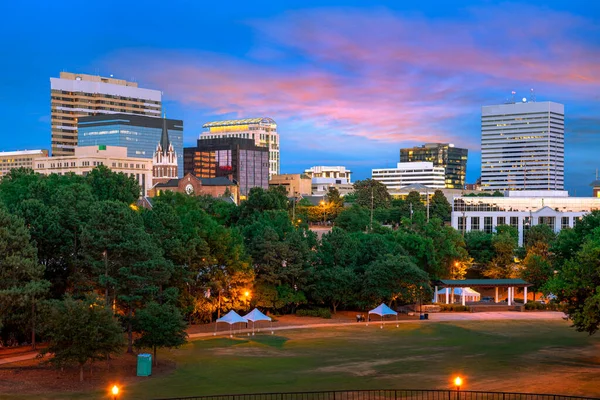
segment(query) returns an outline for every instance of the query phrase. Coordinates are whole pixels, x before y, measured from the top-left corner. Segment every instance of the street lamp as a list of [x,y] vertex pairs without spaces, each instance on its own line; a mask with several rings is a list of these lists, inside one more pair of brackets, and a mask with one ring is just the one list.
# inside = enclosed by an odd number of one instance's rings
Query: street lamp
[[116,400],[119,393],[119,387],[116,385],[114,385],[111,390],[112,396],[113,394],[113,399]]
[[325,226],[326,211],[325,207],[326,203],[323,199],[322,201],[321,199],[320,204],[322,206],[323,210],[323,223]]
[[460,376],[458,376],[454,378],[454,383],[456,387],[457,391],[460,391],[460,387],[462,386],[463,381],[461,377]]

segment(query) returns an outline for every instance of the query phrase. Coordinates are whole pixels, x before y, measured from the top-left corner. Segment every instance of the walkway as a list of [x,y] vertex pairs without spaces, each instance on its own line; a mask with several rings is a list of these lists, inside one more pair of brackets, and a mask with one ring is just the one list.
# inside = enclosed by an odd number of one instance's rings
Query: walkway
[[[384,325],[394,324],[417,323],[427,323],[431,321],[439,322],[448,321],[466,321],[489,320],[562,320],[565,314],[561,312],[483,312],[479,313],[429,313],[429,321],[415,319],[413,320],[389,320],[383,321]],[[314,328],[334,327],[356,325],[366,325],[365,322],[358,323],[351,321],[346,322],[326,323],[286,326],[276,326],[271,329],[267,326],[261,328],[261,332],[282,331],[286,330]],[[216,332],[205,332],[190,334],[188,339],[192,339],[215,336],[228,336],[231,332],[222,328]],[[235,335],[252,333],[251,329],[239,329],[232,331]],[[374,320],[369,323],[370,326],[380,326],[382,322]]]

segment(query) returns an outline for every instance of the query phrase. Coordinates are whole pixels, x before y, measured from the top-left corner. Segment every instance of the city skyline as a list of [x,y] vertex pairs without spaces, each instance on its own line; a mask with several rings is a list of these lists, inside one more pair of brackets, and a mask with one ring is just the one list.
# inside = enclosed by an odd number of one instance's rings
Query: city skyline
[[[108,1],[104,9],[90,13],[87,7],[71,7],[68,2],[50,6],[40,2],[35,8],[10,3],[6,9],[13,17],[0,30],[5,37],[12,37],[4,50],[11,61],[0,66],[3,77],[0,115],[6,125],[0,151],[50,147],[50,116],[49,77],[58,76],[61,70],[135,80],[142,87],[163,91],[163,105],[168,117],[185,120],[184,146],[193,146],[205,122],[235,118],[272,117],[278,124],[281,138],[281,173],[300,172],[312,165],[344,165],[352,170],[356,180],[368,178],[371,169],[394,166],[398,161],[398,149],[430,142],[449,142],[469,149],[467,183],[480,177],[480,118],[482,105],[503,104],[515,89],[517,100],[528,96],[534,87],[538,101],[553,101],[565,104],[565,188],[578,195],[589,195],[596,168],[600,167],[594,152],[600,145],[600,30],[597,23],[600,6],[583,1],[547,2],[543,8],[525,4],[465,1],[459,6],[440,1],[426,6],[386,4],[340,7],[338,2],[292,2],[261,7],[240,3],[226,9],[190,4],[165,10],[156,18],[161,3],[148,2],[144,9]],[[53,23],[57,15],[71,19],[92,18],[76,28]],[[27,31],[26,19],[48,33],[42,37]],[[69,46],[58,47],[53,38],[70,33]],[[114,17],[113,9],[122,8],[120,15],[137,15],[125,21]],[[141,27],[158,31],[151,35]]]

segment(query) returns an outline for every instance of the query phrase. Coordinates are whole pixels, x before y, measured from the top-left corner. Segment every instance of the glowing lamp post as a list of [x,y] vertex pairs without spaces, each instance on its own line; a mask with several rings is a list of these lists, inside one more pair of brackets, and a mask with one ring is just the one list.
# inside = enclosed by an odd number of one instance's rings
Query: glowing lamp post
[[457,391],[460,391],[460,387],[462,386],[463,381],[461,377],[457,376],[454,380],[454,383],[456,387]]
[[116,385],[114,385],[111,390],[112,396],[113,394],[113,399],[116,400],[119,393],[119,387]]

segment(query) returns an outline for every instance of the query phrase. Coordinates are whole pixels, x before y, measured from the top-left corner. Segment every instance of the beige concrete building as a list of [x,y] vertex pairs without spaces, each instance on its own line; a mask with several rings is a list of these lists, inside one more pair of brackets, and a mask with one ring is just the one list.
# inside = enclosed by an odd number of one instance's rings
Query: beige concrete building
[[146,158],[137,158],[127,157],[127,147],[122,147],[98,145],[100,146],[92,146],[76,147],[74,156],[60,156],[48,158],[39,158],[34,160],[34,171],[47,175],[54,173],[61,175],[69,173],[74,173],[78,175],[86,175],[93,169],[98,166],[103,165],[115,172],[122,173],[135,178],[141,188],[141,195],[145,196],[147,192],[152,186],[152,161]]
[[269,178],[280,173],[280,147],[279,136],[276,122],[270,118],[250,118],[246,119],[218,121],[203,124],[203,128],[207,130],[199,136],[199,139],[239,138],[253,140],[256,146],[269,148]]
[[33,160],[39,158],[48,157],[48,150],[24,150],[22,151],[0,152],[0,178],[15,168],[26,168],[33,169]]
[[78,129],[77,125],[79,117],[101,114],[111,114],[122,113],[157,117],[161,117],[161,91],[139,88],[137,83],[124,80],[91,75],[60,72],[60,78],[50,78],[51,86],[51,114],[52,156],[74,155],[74,149],[78,144]]
[[273,176],[269,181],[269,187],[276,186],[282,186],[286,188],[289,197],[293,197],[301,195],[310,195],[312,192],[312,181],[310,177],[304,174],[282,174]]

